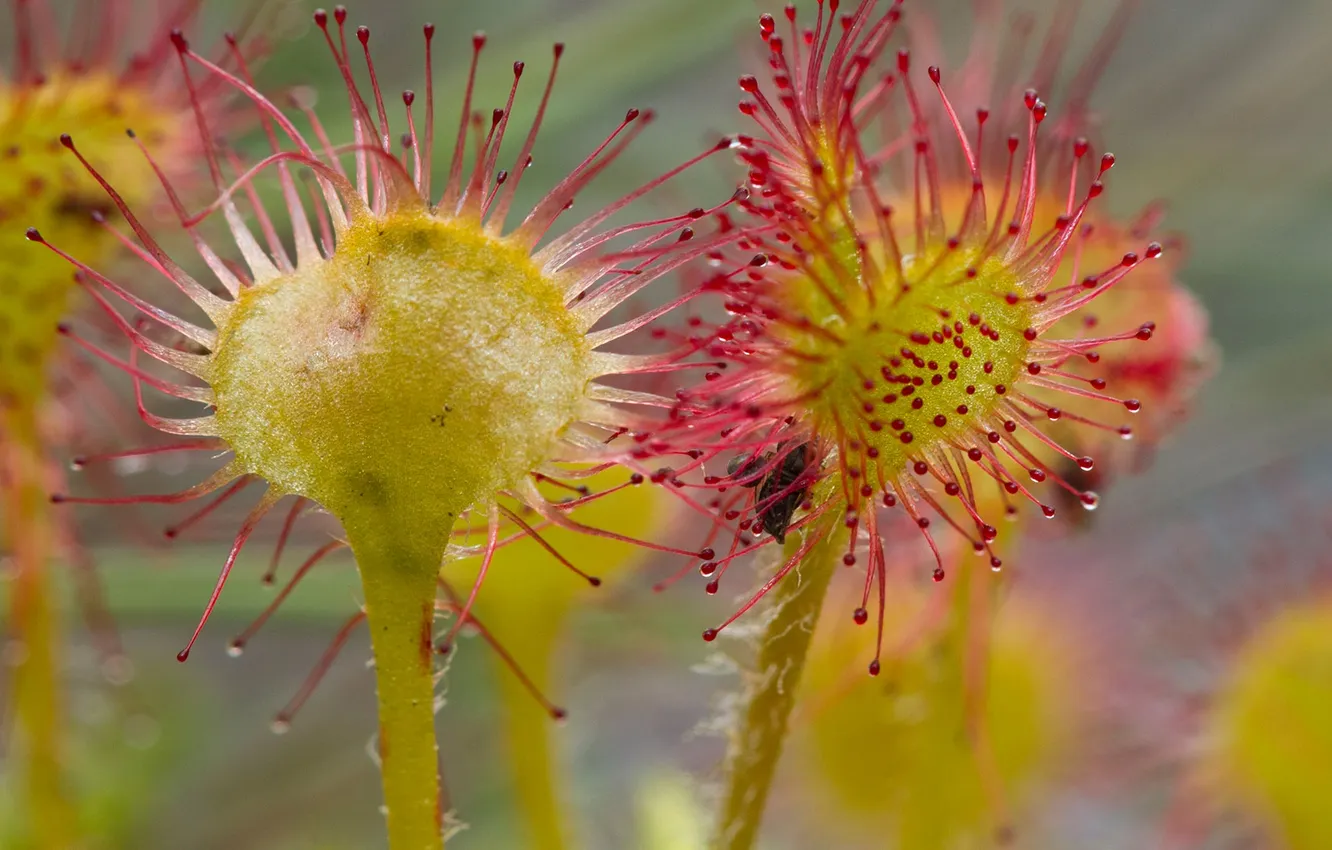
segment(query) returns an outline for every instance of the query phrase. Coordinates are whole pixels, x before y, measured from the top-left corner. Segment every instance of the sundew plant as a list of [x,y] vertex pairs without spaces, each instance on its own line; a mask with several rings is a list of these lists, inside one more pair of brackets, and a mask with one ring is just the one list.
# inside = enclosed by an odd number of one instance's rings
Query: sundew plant
[[[904,37],[911,12],[898,3],[818,4],[812,24],[803,25],[795,7],[759,19],[759,34],[768,51],[768,74],[741,76],[741,111],[755,131],[738,139],[751,193],[746,202],[751,272],[718,286],[728,318],[717,326],[707,352],[734,367],[678,397],[668,429],[647,442],[647,449],[697,453],[670,474],[715,494],[710,502],[735,534],[726,554],[701,566],[712,594],[736,558],[780,546],[771,575],[728,621],[702,632],[707,641],[773,593],[748,707],[731,744],[731,771],[716,843],[726,847],[752,847],[816,616],[837,565],[863,570],[862,600],[846,616],[878,633],[868,673],[882,672],[887,550],[910,545],[905,526],[925,545],[933,581],[967,587],[976,558],[999,573],[1019,524],[1000,530],[1001,518],[1029,511],[1054,519],[1063,507],[1094,511],[1101,497],[1083,483],[1098,460],[1076,450],[1104,446],[1103,434],[1130,440],[1143,402],[1097,368],[1108,355],[1126,364],[1150,358],[1102,354],[1151,343],[1159,330],[1153,315],[1114,315],[1119,326],[1101,327],[1093,313],[1103,300],[1153,310],[1165,305],[1118,298],[1117,289],[1146,274],[1167,298],[1176,284],[1150,269],[1168,253],[1149,216],[1139,227],[1118,224],[1100,210],[1115,155],[1100,148],[1090,123],[1089,96],[1133,4],[1122,4],[1087,62],[1050,106],[1068,21],[1057,22],[1032,70],[1013,75],[1018,58],[980,42],[977,58],[955,74],[939,63],[922,67],[916,53],[936,53],[923,26]],[[999,4],[978,4],[978,32],[984,36]],[[1202,349],[1199,321],[1185,321],[1186,333]]]
[[[382,766],[390,845],[395,848],[442,847],[444,822],[435,739],[435,608],[441,561],[479,551],[484,562],[455,622],[463,624],[496,549],[548,526],[614,537],[616,532],[589,528],[567,515],[571,504],[549,502],[536,482],[584,476],[616,460],[615,437],[643,426],[635,409],[668,402],[601,382],[602,377],[668,370],[681,354],[620,354],[607,347],[691,298],[690,294],[617,322],[602,321],[614,308],[673,269],[737,238],[734,233],[695,231],[734,199],[728,190],[713,210],[697,207],[663,219],[611,227],[612,216],[680,171],[731,147],[725,139],[554,236],[550,231],[584,186],[608,166],[652,117],[631,109],[595,151],[510,228],[515,192],[528,170],[564,46],[558,44],[536,118],[509,169],[497,166],[525,65],[514,62],[508,102],[490,112],[477,111],[471,92],[486,37],[472,36],[473,66],[462,100],[452,157],[433,163],[436,115],[431,66],[436,27],[424,26],[426,85],[423,96],[402,92],[403,130],[393,129],[370,55],[368,27],[348,33],[346,9],[313,14],[348,91],[354,139],[336,148],[312,113],[309,141],[286,113],[252,86],[247,69],[230,71],[193,50],[179,30],[171,36],[185,88],[195,105],[200,147],[219,199],[200,213],[187,213],[167,180],[162,183],[212,280],[205,284],[169,256],[75,137],[62,135],[59,142],[96,179],[129,225],[143,262],[193,300],[207,324],[169,314],[32,228],[27,238],[72,261],[84,286],[139,351],[185,374],[184,382],[164,379],[128,360],[140,413],[147,424],[183,439],[171,448],[229,455],[222,467],[185,493],[120,500],[177,503],[210,494],[241,478],[263,479],[268,490],[242,524],[199,626],[178,658],[185,660],[223,590],[238,553],[262,517],[286,496],[314,500],[340,521],[359,567],[381,703],[376,749]],[[199,90],[204,81],[222,81],[253,103],[274,147],[271,155],[247,168],[218,154]],[[278,181],[294,237],[290,252],[260,206],[257,237],[238,207],[256,181],[270,175]],[[142,386],[206,406],[198,418],[170,418],[151,413]],[[213,214],[224,217],[242,265],[225,260],[199,226]],[[352,70],[351,39],[360,46],[371,88],[363,93]],[[477,549],[452,542],[479,524],[484,541]],[[298,168],[312,174],[312,195],[304,196],[292,173]],[[112,301],[134,309],[162,332],[122,316]],[[706,553],[645,543],[685,557],[707,557]],[[535,515],[526,521],[509,503]]]

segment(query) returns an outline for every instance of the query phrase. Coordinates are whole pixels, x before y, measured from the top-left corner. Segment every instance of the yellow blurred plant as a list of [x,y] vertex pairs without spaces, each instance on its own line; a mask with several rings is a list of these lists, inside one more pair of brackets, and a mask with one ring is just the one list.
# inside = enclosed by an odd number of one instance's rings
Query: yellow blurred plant
[[[0,543],[11,578],[8,657],[13,668],[12,715],[15,721],[12,760],[20,772],[28,835],[14,840],[45,848],[75,847],[81,829],[65,768],[69,760],[60,735],[66,712],[61,695],[58,608],[52,565],[60,557],[84,565],[71,527],[49,511],[48,494],[62,486],[56,455],[106,426],[110,412],[97,411],[85,422],[97,377],[58,346],[62,335],[82,339],[65,320],[76,310],[74,270],[57,256],[24,249],[18,231],[32,225],[99,266],[125,252],[121,239],[107,222],[114,209],[94,179],[70,162],[59,141],[62,132],[77,131],[86,142],[90,161],[121,188],[123,199],[139,207],[161,200],[158,179],[124,131],[131,125],[160,152],[159,167],[176,180],[189,180],[201,151],[190,98],[169,80],[176,58],[167,35],[171,28],[191,25],[198,6],[186,2],[146,17],[135,13],[133,3],[108,1],[60,23],[61,11],[45,0],[19,0],[13,4],[14,66],[0,81],[0,220],[10,223],[0,253]],[[196,108],[219,128],[228,125],[223,87],[210,86],[197,92]],[[230,63],[241,56],[240,42],[233,37],[223,61]],[[85,590],[93,588],[86,573],[81,578]],[[127,44],[139,51],[127,57]]]
[[[584,577],[573,569],[556,568],[566,552],[577,552],[578,562],[593,565],[605,585],[624,580],[647,553],[642,547],[615,537],[588,536],[568,529],[550,528],[538,539],[527,534],[495,554],[483,585],[476,584],[482,561],[476,556],[446,564],[440,575],[449,587],[450,610],[456,614],[464,602],[456,589],[481,587],[469,611],[472,622],[484,628],[498,650],[490,654],[494,662],[508,763],[519,808],[525,816],[528,840],[524,846],[544,850],[557,850],[568,845],[570,831],[564,815],[566,807],[560,793],[558,754],[552,750],[552,720],[563,720],[566,711],[550,701],[553,688],[566,679],[557,675],[560,650],[564,647],[572,618],[596,596]],[[585,468],[589,475],[560,482],[549,478],[537,486],[552,503],[581,504],[570,513],[582,523],[631,538],[657,537],[671,525],[677,504],[661,489],[637,483],[624,470]],[[540,525],[540,518],[516,504],[509,505],[524,521]],[[522,530],[511,522],[501,533],[505,536]]]
[[[814,641],[795,725],[796,753],[801,756],[801,787],[827,800],[829,817],[819,819],[825,829],[848,824],[849,834],[872,838],[872,846],[926,850],[991,846],[1020,832],[1024,812],[1076,762],[1082,710],[1079,702],[1093,672],[1084,663],[1076,630],[1034,595],[1013,595],[991,613],[988,597],[996,578],[980,570],[966,580],[925,589],[901,576],[890,580],[884,668],[878,678],[866,677],[846,662],[873,641],[873,635],[838,616],[824,616]],[[942,617],[929,609],[942,603]]]

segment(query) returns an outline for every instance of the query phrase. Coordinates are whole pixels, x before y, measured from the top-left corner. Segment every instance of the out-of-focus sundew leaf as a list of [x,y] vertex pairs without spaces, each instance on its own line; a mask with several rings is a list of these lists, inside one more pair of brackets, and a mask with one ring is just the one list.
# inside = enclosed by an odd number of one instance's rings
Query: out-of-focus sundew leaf
[[[833,811],[842,828],[877,837],[881,845],[915,849],[984,847],[996,832],[1027,823],[1031,807],[1078,762],[1078,688],[1073,685],[1082,657],[1081,635],[1061,621],[1062,613],[1038,599],[1008,595],[991,623],[978,625],[975,596],[958,589],[970,585],[976,593],[990,593],[989,570],[963,578],[950,594],[943,627],[919,626],[933,594],[890,579],[887,646],[891,647],[880,677],[869,677],[847,661],[864,655],[874,642],[874,632],[853,625],[836,604],[821,617],[802,690],[803,719],[797,720],[791,743],[800,754],[799,771],[814,798]],[[833,590],[835,601],[854,599],[853,582]],[[983,633],[984,655],[971,648]]]
[[[497,648],[492,655],[498,681],[497,709],[503,720],[512,781],[528,835],[528,847],[562,848],[570,832],[559,791],[564,770],[552,745],[552,710],[538,699],[564,700],[563,688],[552,694],[565,677],[556,674],[558,653],[577,607],[593,603],[598,593],[587,580],[556,560],[535,538],[527,537],[498,550],[491,562],[471,613],[511,658],[525,680],[520,680],[513,670],[505,670]],[[575,494],[550,482],[538,486],[552,503],[590,497],[593,501],[568,513],[573,521],[632,539],[660,539],[672,520],[674,502],[664,490],[645,483],[625,485],[630,475],[623,469],[610,469],[579,480],[587,491]],[[598,583],[625,581],[651,552],[643,546],[551,526],[541,531],[541,539],[576,569],[586,569]],[[483,562],[476,557],[446,565],[441,572],[460,605],[476,582]],[[523,521],[538,524],[534,513]],[[512,528],[501,531],[501,538],[513,533]]]
[[1270,822],[1270,829],[1290,850],[1310,850],[1327,847],[1332,838],[1332,820],[1327,817],[1325,789],[1332,780],[1332,742],[1326,721],[1332,694],[1332,610],[1325,598],[1321,604],[1295,605],[1281,610],[1244,643],[1228,672],[1230,680],[1211,703],[1205,739],[1216,742],[1203,767],[1222,796],[1229,795]]

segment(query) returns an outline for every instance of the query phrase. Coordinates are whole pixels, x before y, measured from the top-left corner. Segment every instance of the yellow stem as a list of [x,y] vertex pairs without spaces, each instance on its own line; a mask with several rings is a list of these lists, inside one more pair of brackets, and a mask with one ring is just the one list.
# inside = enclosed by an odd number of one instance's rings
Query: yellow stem
[[422,553],[409,546],[410,534],[394,535],[383,529],[346,528],[360,570],[376,671],[379,720],[379,751],[390,850],[443,850],[441,785],[435,723],[432,631],[438,557]]
[[[509,764],[518,804],[526,820],[528,840],[523,846],[538,850],[564,850],[567,830],[556,791],[551,743],[552,717],[523,686],[516,676],[507,669],[496,669],[504,708]],[[509,648],[521,662],[525,673],[541,692],[548,692],[552,645],[556,635],[550,634],[551,641],[538,645],[524,636],[518,649],[510,640]]]
[[0,465],[0,476],[9,478],[3,494],[4,538],[14,557],[14,586],[11,598],[11,637],[19,654],[14,674],[15,763],[21,764],[21,785],[33,846],[42,850],[60,850],[74,845],[77,830],[75,810],[63,784],[61,733],[63,712],[58,673],[59,630],[50,571],[50,560],[53,532],[49,510],[49,496],[44,485],[44,460],[34,421],[15,416],[5,421],[5,462]]
[[[825,595],[839,562],[844,534],[833,533],[840,516],[826,520],[805,532],[822,538],[771,592],[772,617],[759,644],[756,675],[739,729],[733,733],[726,771],[726,790],[720,817],[711,845],[716,850],[747,850],[755,845],[772,782],[779,762],[813,632]],[[794,557],[808,540],[803,533],[793,533],[784,545],[784,558]]]

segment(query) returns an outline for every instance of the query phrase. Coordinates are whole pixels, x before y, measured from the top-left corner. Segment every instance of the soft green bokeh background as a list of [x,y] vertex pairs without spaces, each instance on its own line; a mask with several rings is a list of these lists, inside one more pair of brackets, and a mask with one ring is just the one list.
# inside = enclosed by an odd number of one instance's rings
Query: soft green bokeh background
[[[1270,470],[1284,462],[1325,495],[1329,459],[1320,439],[1332,422],[1328,310],[1332,308],[1332,160],[1327,156],[1332,8],[1322,0],[1160,0],[1138,15],[1098,97],[1110,146],[1119,156],[1108,199],[1126,211],[1159,196],[1170,199],[1169,226],[1188,236],[1191,257],[1184,276],[1210,308],[1227,363],[1204,395],[1198,415],[1153,470],[1110,493],[1089,543],[1142,570],[1167,563],[1161,544],[1186,517],[1212,516],[1222,545],[1245,543],[1246,526],[1224,518],[1281,513],[1283,480]],[[258,581],[277,522],[244,555],[198,649],[186,666],[173,660],[210,590],[236,510],[229,510],[178,548],[128,549],[114,542],[125,528],[152,531],[170,521],[168,514],[83,512],[138,674],[115,698],[125,702],[131,746],[110,759],[115,785],[135,791],[107,804],[124,829],[122,846],[145,850],[287,850],[379,847],[378,780],[364,748],[374,727],[372,681],[363,634],[356,636],[287,735],[275,738],[267,728],[357,601],[354,573],[345,556],[316,571],[241,659],[227,658],[224,645],[272,596]],[[454,121],[474,28],[490,32],[477,93],[481,108],[502,104],[513,58],[528,60],[518,116],[531,115],[556,39],[570,44],[523,196],[529,203],[583,157],[631,106],[654,107],[661,119],[577,205],[586,213],[741,125],[734,77],[760,57],[753,21],[769,4],[740,0],[384,0],[350,3],[352,23],[368,23],[385,92],[421,87],[419,24],[437,22],[437,86],[442,128]],[[721,740],[689,733],[736,680],[690,672],[712,651],[696,637],[730,602],[707,599],[690,582],[663,596],[648,591],[660,567],[614,592],[580,621],[566,654],[568,680],[560,698],[572,712],[559,737],[583,848],[636,848],[640,787],[661,787],[667,766],[715,779]],[[452,848],[514,848],[514,828],[494,732],[492,694],[474,641],[467,642],[449,674],[447,706],[440,717],[450,796],[470,827]],[[350,137],[341,87],[318,31],[306,22],[314,3],[287,2],[294,10],[260,79],[265,90],[313,85],[333,139]],[[1069,803],[1054,818],[1100,847],[1133,846],[1134,817]],[[730,194],[738,175],[719,160],[694,172],[661,197],[674,207],[712,204]],[[91,652],[83,645],[71,661],[76,713],[92,729],[108,731],[106,697],[92,683]],[[163,463],[129,479],[134,489],[178,488],[196,480],[196,472]],[[808,848],[818,815],[805,811],[771,834],[770,848]],[[966,3],[909,0],[916,11],[938,8],[945,33],[964,43]],[[196,45],[206,44],[241,4],[209,1]],[[1111,4],[1089,0],[1074,51],[1084,49]],[[286,573],[322,538],[311,526],[292,547]],[[679,806],[678,786],[668,800],[646,811]]]

